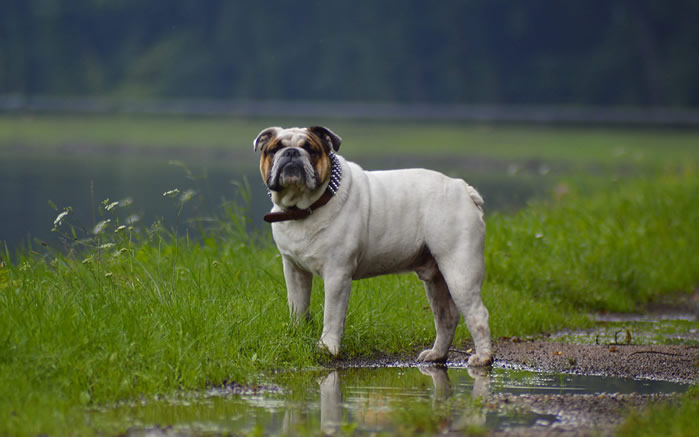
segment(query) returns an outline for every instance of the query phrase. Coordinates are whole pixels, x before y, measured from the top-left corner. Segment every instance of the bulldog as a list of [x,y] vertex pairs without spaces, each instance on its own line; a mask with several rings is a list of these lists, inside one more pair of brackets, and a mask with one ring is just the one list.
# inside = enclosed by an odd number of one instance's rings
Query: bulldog
[[436,337],[432,348],[421,352],[417,359],[422,362],[444,362],[462,314],[475,343],[475,352],[468,359],[469,366],[485,366],[492,362],[488,312],[481,299],[481,286],[484,276],[484,241],[483,200],[476,190],[462,180],[450,178],[440,173],[424,169],[412,169],[385,171],[367,171],[337,155],[342,139],[326,127],[316,126],[307,128],[290,128],[272,127],[262,130],[253,143],[255,151],[261,151],[260,171],[274,206],[264,219],[271,223],[273,237],[281,255],[290,311],[297,318],[308,317],[313,275],[322,277],[325,286],[323,327],[319,345],[335,357],[339,354],[350,293],[353,280],[394,273],[415,272],[424,285],[434,316]]

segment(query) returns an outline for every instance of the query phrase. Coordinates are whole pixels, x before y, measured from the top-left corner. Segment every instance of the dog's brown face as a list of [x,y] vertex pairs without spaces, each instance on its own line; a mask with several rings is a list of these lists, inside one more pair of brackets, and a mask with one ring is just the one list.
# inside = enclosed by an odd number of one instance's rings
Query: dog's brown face
[[260,170],[262,178],[270,191],[275,192],[281,192],[290,188],[312,193],[330,179],[331,165],[330,154],[338,150],[342,139],[328,129],[320,126],[316,126],[308,128],[295,128],[285,129],[278,127],[271,127],[264,130],[258,135],[254,142],[254,151],[261,150]]

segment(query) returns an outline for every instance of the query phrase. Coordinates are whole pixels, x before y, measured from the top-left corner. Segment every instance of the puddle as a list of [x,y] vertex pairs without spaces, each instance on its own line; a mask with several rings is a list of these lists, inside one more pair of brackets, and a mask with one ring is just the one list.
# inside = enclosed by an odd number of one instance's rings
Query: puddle
[[116,406],[90,411],[90,420],[99,431],[132,436],[160,436],[238,433],[265,435],[302,435],[323,433],[366,434],[381,432],[397,433],[408,432],[416,433],[469,432],[492,430],[505,430],[518,427],[554,427],[566,419],[556,412],[544,411],[516,402],[517,398],[547,397],[618,398],[623,396],[638,397],[643,394],[674,393],[686,391],[689,385],[661,381],[637,380],[598,376],[569,375],[505,369],[494,369],[486,373],[462,368],[408,367],[404,368],[356,368],[333,370],[306,371],[276,376],[267,389],[245,392],[229,388],[212,389],[206,392]]

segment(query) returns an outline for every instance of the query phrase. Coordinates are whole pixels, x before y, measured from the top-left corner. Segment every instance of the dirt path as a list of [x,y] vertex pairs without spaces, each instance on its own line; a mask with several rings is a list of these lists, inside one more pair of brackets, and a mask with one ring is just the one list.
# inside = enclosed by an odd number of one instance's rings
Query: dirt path
[[[697,364],[699,364],[699,347],[679,345],[583,345],[536,340],[530,341],[515,340],[501,341],[494,346],[496,361],[495,365],[502,367],[518,367],[549,371],[579,374],[652,379],[689,383],[693,383],[699,375]],[[451,352],[449,360],[453,365],[465,364],[468,355],[461,352]]]
[[[582,345],[549,341],[508,339],[494,343],[495,367],[525,369],[579,374],[651,379],[688,383],[694,383],[699,375],[699,347],[683,345]],[[415,366],[420,365],[411,358],[390,356],[376,358],[333,361],[333,367],[366,367]],[[465,367],[470,354],[463,350],[452,349],[449,354],[447,366]]]

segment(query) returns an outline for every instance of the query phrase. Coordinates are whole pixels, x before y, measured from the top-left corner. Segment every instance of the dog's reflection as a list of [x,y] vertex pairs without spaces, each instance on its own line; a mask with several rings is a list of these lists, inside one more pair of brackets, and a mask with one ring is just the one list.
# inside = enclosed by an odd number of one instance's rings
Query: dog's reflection
[[[328,434],[336,433],[343,422],[345,410],[341,388],[341,371],[334,370],[319,379],[320,399],[320,424],[321,432]],[[386,396],[378,392],[368,394],[360,400],[360,408],[348,407],[351,421],[373,430],[387,429],[391,427],[393,411],[391,407],[392,396]],[[454,392],[454,387],[445,366],[422,366],[418,368],[423,375],[431,376],[433,386],[432,405],[434,410],[450,398]],[[475,426],[481,426],[485,424],[485,414],[478,408],[469,408],[449,424],[449,431],[459,431]],[[468,374],[474,381],[471,396],[475,399],[487,395],[490,388],[490,377],[489,370],[480,368],[476,369],[468,368]],[[294,408],[288,408],[285,414],[284,423],[284,433],[293,434],[294,426],[306,417]]]
[[320,399],[321,421],[321,431],[326,433],[335,431],[342,421],[343,414],[342,401],[342,393],[340,387],[340,379],[337,371],[333,371],[320,381]]

